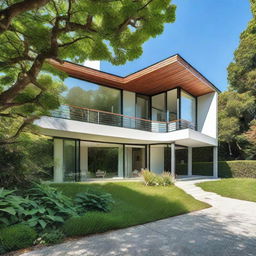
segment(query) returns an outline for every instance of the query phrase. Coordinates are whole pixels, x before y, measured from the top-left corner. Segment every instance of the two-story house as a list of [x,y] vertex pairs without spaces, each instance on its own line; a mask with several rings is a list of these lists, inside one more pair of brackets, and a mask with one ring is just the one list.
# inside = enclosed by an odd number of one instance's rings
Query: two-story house
[[[193,175],[193,153],[196,148],[211,147],[212,150],[204,151],[212,160],[212,175],[217,177],[217,107],[218,89],[179,55],[175,55],[125,77],[121,77],[98,70],[66,61],[62,64],[52,61],[52,65],[68,74],[69,78],[65,82],[69,88],[63,95],[65,102],[58,110],[52,112],[51,116],[46,116],[36,121],[37,125],[41,127],[42,133],[52,137],[54,142],[54,182],[73,181],[83,181],[101,176],[108,178],[125,178],[136,177],[141,169],[146,168],[157,173],[168,171],[172,173]],[[182,171],[178,169],[182,167]]]

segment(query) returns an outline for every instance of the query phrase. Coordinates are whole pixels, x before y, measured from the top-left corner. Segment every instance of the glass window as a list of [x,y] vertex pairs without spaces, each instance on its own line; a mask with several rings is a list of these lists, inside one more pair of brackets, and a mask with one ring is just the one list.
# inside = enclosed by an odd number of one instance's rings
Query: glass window
[[83,107],[115,113],[121,113],[121,92],[120,90],[99,85],[78,79],[69,77],[65,80],[65,84],[68,88],[63,95],[65,99],[65,103],[76,106]]
[[140,95],[137,94],[136,97],[136,117],[144,119],[149,119],[149,98],[148,96]]
[[173,89],[173,90],[167,92],[167,121],[173,121],[178,119],[177,116],[177,89]]
[[75,140],[64,140],[63,143],[64,143],[63,148],[63,161],[64,177],[64,181],[75,181],[78,177],[77,178],[79,167],[79,142]]
[[193,175],[199,175],[212,176],[213,174],[213,147],[198,147],[192,149],[192,171]]
[[90,147],[92,146],[88,147],[88,172],[87,177],[90,178],[103,178],[101,177],[108,178],[117,177],[118,175],[118,170],[119,152],[119,148],[117,147],[99,147],[101,146],[94,147]]
[[152,120],[157,121],[166,121],[166,106],[165,93],[161,93],[161,94],[156,95],[152,97]]
[[176,145],[175,151],[176,169],[176,174],[179,175],[187,175],[188,173],[188,150],[189,149],[177,146]]
[[196,123],[196,100],[194,97],[187,93],[182,90],[181,91],[181,119],[188,121],[194,124]]

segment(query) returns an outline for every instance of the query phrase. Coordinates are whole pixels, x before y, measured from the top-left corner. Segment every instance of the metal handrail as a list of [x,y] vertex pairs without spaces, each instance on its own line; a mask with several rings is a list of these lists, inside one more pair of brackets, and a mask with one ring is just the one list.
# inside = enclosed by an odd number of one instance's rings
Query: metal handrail
[[54,117],[67,119],[86,122],[106,125],[122,127],[135,129],[153,132],[158,132],[163,133],[186,128],[195,129],[195,125],[188,121],[180,119],[167,122],[161,121],[157,121],[144,119],[136,117],[133,117],[121,114],[115,113],[99,110],[82,107],[64,104],[60,106],[60,108],[51,112],[51,116]]

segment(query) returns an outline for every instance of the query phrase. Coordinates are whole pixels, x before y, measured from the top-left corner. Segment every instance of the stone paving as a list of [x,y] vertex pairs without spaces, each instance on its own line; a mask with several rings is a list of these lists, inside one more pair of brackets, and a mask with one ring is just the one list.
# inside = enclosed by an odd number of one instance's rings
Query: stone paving
[[129,228],[86,237],[61,244],[22,254],[22,256],[74,256],[78,255],[87,256],[165,256],[173,255],[186,256],[256,256],[256,203],[222,197],[214,193],[206,192],[194,184],[203,180],[189,180],[187,181],[179,181],[175,184],[197,199],[208,203],[214,207],[199,211],[170,218],[134,227]]

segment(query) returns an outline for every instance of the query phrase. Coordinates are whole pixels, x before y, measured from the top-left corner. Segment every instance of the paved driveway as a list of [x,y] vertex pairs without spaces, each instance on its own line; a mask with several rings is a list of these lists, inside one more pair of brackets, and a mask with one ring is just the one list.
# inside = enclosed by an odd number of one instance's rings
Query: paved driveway
[[78,240],[72,241],[23,254],[21,256],[63,256],[68,255],[73,256],[77,255],[90,256],[163,256],[175,255],[186,256],[232,256],[256,256],[256,203],[226,198],[217,195],[213,193],[205,192],[200,188],[196,187],[194,183],[199,181],[179,181],[176,185],[195,197],[212,205],[213,207],[203,210],[134,227],[87,237]]

